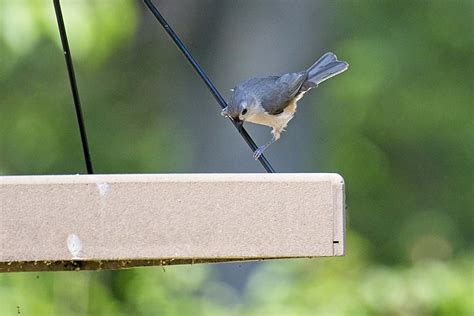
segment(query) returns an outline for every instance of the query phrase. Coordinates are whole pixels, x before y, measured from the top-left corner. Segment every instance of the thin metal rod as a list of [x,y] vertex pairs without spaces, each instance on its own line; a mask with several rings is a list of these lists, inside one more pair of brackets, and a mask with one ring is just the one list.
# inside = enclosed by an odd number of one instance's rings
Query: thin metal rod
[[63,17],[59,0],[54,0],[54,4],[58,27],[63,48],[63,52],[65,57],[72,93],[80,134],[82,145],[83,153],[88,174],[93,174],[93,168],[88,144],[85,126],[81,109],[80,99],[75,76],[72,60],[71,54],[69,46],[65,27]]
[[[175,32],[173,30],[150,0],[144,0],[145,3],[150,10],[184,55],[194,68],[206,85],[220,106],[224,109],[227,105],[226,102],[201,67],[194,58]],[[234,125],[251,149],[255,151],[258,147],[244,128],[239,128],[238,124],[232,120],[231,120]],[[258,159],[268,173],[274,173],[275,171],[263,154]]]

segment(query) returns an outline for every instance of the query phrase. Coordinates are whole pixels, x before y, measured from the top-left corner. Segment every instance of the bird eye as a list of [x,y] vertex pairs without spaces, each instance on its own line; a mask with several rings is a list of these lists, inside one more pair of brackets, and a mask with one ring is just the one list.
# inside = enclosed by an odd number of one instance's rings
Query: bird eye
[[245,115],[246,114],[248,110],[247,109],[243,109],[241,113],[243,115]]

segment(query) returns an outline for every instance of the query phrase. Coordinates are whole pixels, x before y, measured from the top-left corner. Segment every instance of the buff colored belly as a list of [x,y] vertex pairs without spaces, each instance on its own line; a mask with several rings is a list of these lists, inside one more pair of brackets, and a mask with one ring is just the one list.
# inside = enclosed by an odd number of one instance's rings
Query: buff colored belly
[[265,112],[259,114],[255,114],[249,117],[245,120],[257,124],[269,126],[280,132],[286,127],[288,123],[293,117],[296,110],[296,102],[292,102],[286,107],[282,113],[276,115],[272,115]]

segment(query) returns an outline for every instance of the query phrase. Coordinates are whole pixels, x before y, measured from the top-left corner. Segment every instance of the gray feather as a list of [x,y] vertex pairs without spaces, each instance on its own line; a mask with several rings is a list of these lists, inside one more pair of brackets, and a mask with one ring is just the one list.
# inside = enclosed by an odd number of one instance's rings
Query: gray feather
[[308,77],[308,73],[305,71],[298,73],[289,73],[284,75],[280,77],[278,81],[288,86],[284,89],[287,91],[289,98],[294,98],[298,93],[303,84],[305,83]]
[[283,112],[288,105],[296,96],[299,92],[302,86],[306,81],[308,75],[307,72],[302,72],[298,73],[289,73],[277,78],[275,84],[277,92],[263,96],[262,96],[260,104],[265,110],[267,113],[275,115]]
[[268,114],[277,114],[282,113],[284,109],[288,106],[288,104],[298,93],[301,87],[306,81],[308,75],[307,72],[301,72],[299,73],[289,73],[282,76],[271,76],[263,78],[253,78],[246,81],[237,87],[237,91],[244,91],[248,94],[253,95]]
[[345,71],[349,66],[347,62],[337,60],[337,56],[329,52],[325,54],[317,61],[307,70],[308,74],[308,81],[316,85],[318,85],[322,82],[336,75]]
[[333,62],[337,61],[337,56],[331,52],[327,52],[322,56],[311,66],[306,70],[309,72],[310,72],[316,71],[317,73],[318,68],[329,64]]

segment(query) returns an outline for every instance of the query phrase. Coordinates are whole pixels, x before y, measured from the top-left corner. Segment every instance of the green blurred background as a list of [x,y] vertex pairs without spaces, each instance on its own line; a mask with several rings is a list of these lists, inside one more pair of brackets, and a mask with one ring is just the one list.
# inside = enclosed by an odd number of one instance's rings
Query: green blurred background
[[[328,1],[167,1],[155,2],[226,98],[230,87],[251,76],[277,74],[304,69],[326,51],[332,51],[352,65],[346,73],[328,81],[300,101],[299,111],[280,141],[267,150],[267,157],[279,172],[337,172],[345,177],[347,193],[347,256],[340,258],[147,268],[101,272],[0,274],[0,315],[474,315],[473,265],[474,261],[472,237],[474,125],[473,100],[473,1]],[[96,173],[255,172],[264,172],[231,124],[220,116],[217,104],[141,1],[128,0],[63,0],[63,9]],[[0,175],[85,173],[81,147],[52,1],[0,0]],[[268,128],[247,126],[259,145],[270,137]]]

